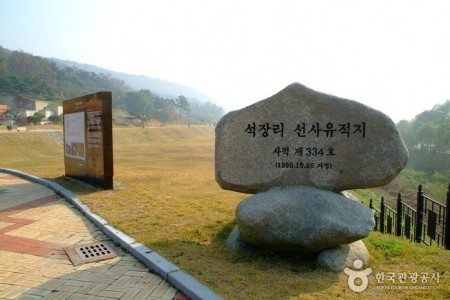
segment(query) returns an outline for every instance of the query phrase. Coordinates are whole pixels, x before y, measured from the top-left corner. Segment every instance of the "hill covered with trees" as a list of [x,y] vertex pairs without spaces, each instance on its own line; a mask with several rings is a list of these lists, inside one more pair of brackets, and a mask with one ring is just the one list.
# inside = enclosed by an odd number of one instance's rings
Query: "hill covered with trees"
[[397,126],[408,148],[410,155],[408,166],[411,168],[424,171],[431,173],[437,171],[445,171],[450,169],[450,100],[443,104],[434,106],[431,110],[425,111],[418,115],[411,121],[401,121]]
[[149,90],[158,95],[169,98],[173,98],[178,96],[183,95],[191,99],[196,99],[202,102],[213,102],[213,99],[201,92],[192,88],[173,82],[151,77],[146,75],[137,75],[114,71],[91,65],[78,63],[73,61],[51,58],[50,61],[54,62],[58,65],[75,68],[86,71],[101,74],[109,74],[113,77],[122,80],[133,90]]
[[[132,115],[147,119],[153,118],[159,120],[163,123],[168,122],[215,123],[221,118],[224,112],[222,108],[209,101],[203,102],[180,95],[176,97],[164,97],[151,90],[143,89],[137,91],[130,87],[123,79],[119,79],[107,73],[98,73],[73,66],[64,65],[63,62],[31,55],[22,51],[13,51],[0,47],[0,100],[20,94],[32,99],[47,100],[56,100],[61,101],[104,90],[113,92],[113,108],[120,108],[126,110]],[[180,98],[186,100],[180,102]]]

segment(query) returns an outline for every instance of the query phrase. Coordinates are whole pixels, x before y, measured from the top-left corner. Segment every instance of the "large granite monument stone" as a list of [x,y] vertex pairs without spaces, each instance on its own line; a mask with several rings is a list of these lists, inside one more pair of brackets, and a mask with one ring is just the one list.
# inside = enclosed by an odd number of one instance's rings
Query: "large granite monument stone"
[[[337,193],[344,190],[382,186],[392,181],[406,164],[408,157],[407,149],[391,119],[381,112],[355,101],[340,98],[315,91],[295,82],[269,98],[224,116],[216,127],[216,180],[223,189],[256,194],[242,201],[236,209],[237,226],[227,243],[232,250],[240,249],[232,241],[238,241],[246,249],[252,248],[315,253],[337,249],[351,249],[356,248],[347,246],[367,236],[374,225],[373,212],[358,202],[349,199]],[[336,250],[332,253],[345,253],[353,258],[351,251]],[[326,259],[320,259],[319,263],[326,265]],[[336,271],[336,264],[329,268]],[[362,261],[367,262],[366,256]]]

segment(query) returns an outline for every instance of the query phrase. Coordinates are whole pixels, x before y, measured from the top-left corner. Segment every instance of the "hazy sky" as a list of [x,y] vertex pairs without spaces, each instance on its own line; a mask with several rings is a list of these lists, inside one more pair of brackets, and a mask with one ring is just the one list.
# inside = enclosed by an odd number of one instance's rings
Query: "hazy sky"
[[191,86],[209,95],[227,109],[237,109],[268,97],[293,82],[300,82],[316,90],[359,101],[384,112],[396,121],[413,118],[416,114],[450,98],[450,1],[377,0],[371,1],[355,0],[303,1],[187,0],[136,1],[130,0],[0,0],[0,45],[11,50],[21,50],[40,56],[66,59],[133,74],[143,74]]

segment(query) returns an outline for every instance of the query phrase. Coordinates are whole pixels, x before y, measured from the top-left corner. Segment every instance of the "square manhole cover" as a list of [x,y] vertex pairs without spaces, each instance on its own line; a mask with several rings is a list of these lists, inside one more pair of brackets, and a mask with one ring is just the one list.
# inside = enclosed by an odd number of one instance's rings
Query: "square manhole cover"
[[118,255],[112,244],[108,241],[98,241],[90,243],[81,245],[76,245],[69,247],[63,248],[69,257],[74,266],[86,263],[95,262],[112,258],[117,257]]

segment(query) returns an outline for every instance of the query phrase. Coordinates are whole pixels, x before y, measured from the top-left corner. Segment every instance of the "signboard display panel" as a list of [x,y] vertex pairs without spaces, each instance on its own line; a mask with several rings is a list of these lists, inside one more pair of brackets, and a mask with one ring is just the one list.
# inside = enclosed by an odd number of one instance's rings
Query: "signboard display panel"
[[63,102],[64,122],[64,150],[65,170],[66,176],[74,177],[105,189],[113,189],[113,158],[112,135],[112,96],[111,92],[99,92],[92,94],[77,98],[68,100]]
[[77,113],[64,114],[64,118],[65,130],[64,129],[65,152],[65,156],[77,159],[85,160],[85,123],[84,112],[79,112]]

